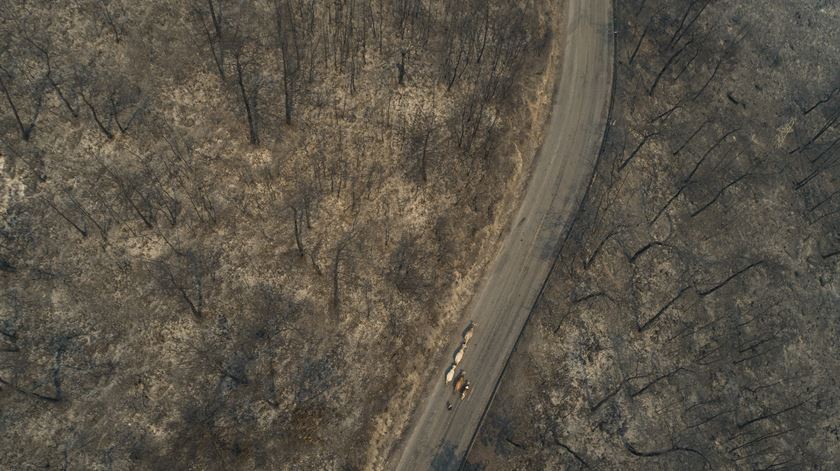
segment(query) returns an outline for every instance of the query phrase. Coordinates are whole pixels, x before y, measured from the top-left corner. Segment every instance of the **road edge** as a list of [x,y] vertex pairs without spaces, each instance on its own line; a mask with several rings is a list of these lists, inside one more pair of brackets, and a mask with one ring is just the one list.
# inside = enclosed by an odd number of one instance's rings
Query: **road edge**
[[[523,173],[519,187],[515,189],[512,196],[514,200],[512,205],[507,211],[509,216],[506,221],[502,223],[500,230],[493,241],[486,260],[482,261],[484,265],[480,270],[480,275],[476,278],[469,301],[463,306],[459,319],[460,323],[466,320],[465,313],[469,310],[480,287],[485,281],[490,266],[502,250],[502,242],[514,226],[515,214],[523,200],[536,166],[536,157],[544,144],[546,132],[550,123],[551,114],[549,111],[540,122],[539,143],[533,147],[532,158],[528,165],[523,168]],[[407,421],[401,434],[390,447],[383,462],[386,467],[390,465],[398,466],[403,452],[403,448],[418,417],[416,413],[422,402],[412,406],[411,418]],[[557,47],[561,51],[556,53],[560,57],[557,63],[545,69],[547,74],[550,68],[554,74],[562,65],[563,55],[562,44],[555,44],[552,48]],[[550,89],[551,97],[547,105],[550,110],[553,106],[559,84],[557,79]],[[452,352],[443,351],[432,357],[445,356]],[[376,466],[364,469],[377,469]],[[423,386],[424,391],[429,387]],[[549,56],[555,53],[550,51]],[[547,62],[551,62],[550,56]],[[365,464],[370,466],[370,462]]]
[[[593,182],[597,175],[597,171],[605,148],[611,127],[611,119],[613,114],[614,100],[617,84],[615,69],[617,61],[616,34],[611,32],[609,43],[613,58],[609,67],[609,76],[611,91],[606,117],[604,123],[604,131],[599,148],[586,189],[577,204],[578,208],[574,212],[572,218],[564,230],[565,234],[562,241],[557,247],[553,256],[553,262],[528,313],[524,324],[518,335],[513,347],[506,359],[500,375],[494,385],[492,394],[483,411],[477,427],[474,431],[458,467],[459,471],[465,469],[471,451],[497,394],[501,383],[508,369],[512,357],[519,347],[525,331],[532,317],[538,303],[555,269],[561,253],[581,212],[583,203],[588,195]],[[615,0],[610,0],[610,6],[611,14],[610,29],[615,32]]]

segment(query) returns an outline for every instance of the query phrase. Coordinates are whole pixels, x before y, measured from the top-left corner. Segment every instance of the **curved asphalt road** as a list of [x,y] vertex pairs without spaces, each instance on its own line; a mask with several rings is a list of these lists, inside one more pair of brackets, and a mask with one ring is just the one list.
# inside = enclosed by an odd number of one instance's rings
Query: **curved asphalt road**
[[[468,309],[468,318],[478,323],[461,365],[474,388],[471,397],[462,402],[457,399],[450,384],[444,384],[444,373],[453,359],[447,354],[433,385],[428,387],[426,400],[417,407],[410,432],[397,455],[400,470],[456,469],[462,464],[486,410],[495,393],[500,376],[550,270],[557,250],[580,203],[594,166],[605,129],[611,91],[613,69],[612,0],[566,0],[564,54],[544,143],[537,156],[527,190],[510,231],[507,235]],[[449,347],[453,353],[460,340],[460,331],[453,334]],[[455,405],[450,412],[446,407],[447,399]]]

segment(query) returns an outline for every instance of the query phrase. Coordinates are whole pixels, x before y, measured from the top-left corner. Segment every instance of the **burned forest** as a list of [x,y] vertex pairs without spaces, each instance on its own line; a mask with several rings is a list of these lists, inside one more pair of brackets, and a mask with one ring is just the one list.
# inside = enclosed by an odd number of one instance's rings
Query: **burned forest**
[[542,129],[555,75],[546,72],[559,60],[554,33],[558,6],[542,1],[322,0],[142,0],[1,0],[0,5],[0,292],[0,469],[378,469],[402,431],[430,367],[427,361],[463,309],[521,190]]
[[[837,469],[840,465],[840,32],[840,4],[832,0],[630,0],[613,2],[609,32],[590,10],[570,0],[0,0],[0,469],[392,470],[424,410],[465,444],[444,443],[432,467],[493,470],[572,469]],[[487,323],[467,323],[485,284],[512,257],[525,262],[509,276],[529,285],[529,300],[508,292],[520,311]],[[562,191],[534,163],[571,128],[600,151],[582,157],[561,142],[555,168],[584,176]],[[611,71],[586,76],[612,86],[609,108],[576,85],[598,50],[611,50]],[[575,201],[571,216],[548,209],[523,223],[518,210],[544,197]],[[539,220],[566,234],[549,247],[512,235]],[[555,121],[561,88],[607,127],[583,126],[583,109],[568,109]],[[572,49],[585,21],[599,39]],[[431,385],[453,393],[428,409]],[[455,337],[470,378],[450,360]],[[499,256],[512,240],[523,247],[516,257]],[[478,431],[453,419],[474,413]],[[549,189],[531,199],[534,179]],[[487,345],[507,337],[504,349]]]
[[830,1],[783,1],[636,0],[615,3],[616,75],[610,121],[596,171],[569,237],[564,241],[551,276],[518,345],[470,456],[470,469],[836,469],[840,464],[840,341],[840,276],[840,5]]

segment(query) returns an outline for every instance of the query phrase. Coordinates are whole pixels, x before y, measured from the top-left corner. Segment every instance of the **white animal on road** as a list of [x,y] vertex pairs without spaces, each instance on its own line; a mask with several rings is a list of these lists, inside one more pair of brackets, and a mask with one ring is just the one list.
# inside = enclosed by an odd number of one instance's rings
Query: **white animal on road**
[[458,365],[462,359],[465,351],[466,346],[465,343],[461,343],[455,353],[454,360],[454,365]]
[[451,382],[454,378],[457,366],[456,364],[452,364],[450,368],[448,370],[446,374],[446,382],[447,384]]

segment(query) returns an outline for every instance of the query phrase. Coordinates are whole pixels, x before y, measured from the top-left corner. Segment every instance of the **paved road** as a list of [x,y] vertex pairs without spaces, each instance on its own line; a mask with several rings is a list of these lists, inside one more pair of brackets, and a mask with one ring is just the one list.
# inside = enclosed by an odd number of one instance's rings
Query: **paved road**
[[[452,359],[449,353],[440,366],[435,385],[428,387],[424,402],[418,406],[408,436],[395,456],[400,470],[458,469],[470,447],[473,437],[494,394],[501,373],[549,272],[558,247],[578,206],[592,172],[605,128],[611,91],[613,69],[612,0],[566,0],[564,54],[545,142],[536,158],[535,166],[520,208],[508,233],[468,309],[468,318],[476,321],[478,325],[461,364],[473,385],[472,396],[464,402],[458,401],[450,386],[443,383],[445,372]],[[452,333],[451,352],[457,347],[461,331]],[[451,412],[446,409],[447,399],[455,403]]]

